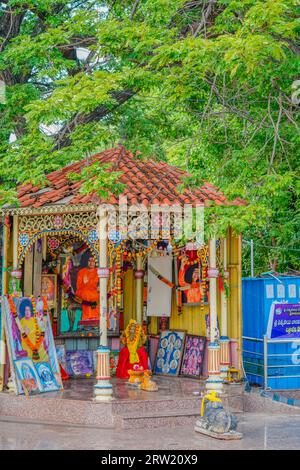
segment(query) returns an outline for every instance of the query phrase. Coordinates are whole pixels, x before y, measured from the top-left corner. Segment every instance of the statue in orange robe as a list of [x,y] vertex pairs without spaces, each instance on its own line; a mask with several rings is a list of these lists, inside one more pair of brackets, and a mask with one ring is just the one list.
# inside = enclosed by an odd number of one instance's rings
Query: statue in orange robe
[[95,266],[95,261],[93,257],[90,257],[88,261],[88,266],[79,270],[77,278],[76,291],[76,296],[83,300],[82,307],[82,320],[99,319],[99,281],[97,269]]

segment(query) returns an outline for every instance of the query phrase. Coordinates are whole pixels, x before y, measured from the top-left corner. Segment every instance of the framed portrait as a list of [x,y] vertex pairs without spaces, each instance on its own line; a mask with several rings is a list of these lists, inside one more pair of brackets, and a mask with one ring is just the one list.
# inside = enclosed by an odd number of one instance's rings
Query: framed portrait
[[43,392],[47,392],[59,390],[61,389],[61,387],[57,382],[55,376],[49,363],[47,362],[39,362],[34,364],[41,384],[42,390]]
[[22,387],[25,394],[28,395],[33,395],[41,393],[42,389],[42,386],[40,381],[32,359],[28,358],[14,360],[14,364],[17,375]]
[[109,357],[110,367],[110,372],[112,377],[116,375],[116,370],[118,362],[119,355],[119,351],[110,351]]
[[119,336],[120,332],[120,315],[116,308],[109,308],[107,315],[107,335],[110,336]]
[[156,358],[157,353],[159,344],[159,335],[150,335],[148,341],[148,354],[152,371],[154,370]]
[[201,284],[203,276],[203,269],[207,269],[200,264],[202,263],[190,264],[193,259],[193,251],[190,254],[191,257],[187,256],[183,256],[181,259],[177,258],[175,268],[175,280],[176,284],[180,286],[180,289],[182,297],[182,304],[189,306],[197,306],[201,304],[202,299],[206,305],[208,301],[207,290],[207,285]]
[[111,338],[111,350],[115,351],[119,351],[120,349],[120,338],[118,337],[115,337]]
[[95,258],[90,249],[83,243],[78,243],[73,244],[73,254],[71,253],[60,256],[60,282],[64,285],[60,287],[58,325],[58,337],[81,337],[85,336],[90,337],[99,337],[99,282],[98,271]]
[[55,345],[56,349],[57,357],[59,363],[66,372],[67,369],[67,362],[66,349],[64,344],[57,344]]
[[199,378],[202,373],[204,353],[205,351],[206,337],[202,336],[190,335],[186,335],[183,355],[181,367],[180,371],[180,375],[193,378]]
[[181,363],[184,346],[186,332],[184,331],[167,330],[162,332],[161,332],[158,346],[155,364],[154,373],[158,375],[174,376],[178,376],[179,374]]
[[[18,360],[27,359],[32,360],[33,364],[40,363],[48,363],[53,375],[56,379],[56,383],[62,388],[60,372],[55,346],[50,318],[49,316],[38,310],[34,311],[31,299],[26,297],[12,298],[8,296],[4,296],[3,300],[5,321],[4,325],[9,359],[12,371],[12,377],[15,382],[17,394],[23,394],[24,390],[23,386],[16,371],[16,364]],[[26,336],[24,336],[23,332],[26,332]]]
[[93,375],[94,371],[93,350],[78,350],[76,351],[67,351],[66,356],[67,354],[67,373],[71,376],[76,377],[80,377],[89,376]]
[[57,303],[57,278],[56,274],[42,274],[41,277],[41,296],[46,298],[45,299],[47,300],[47,304],[49,308],[53,308],[56,309]]

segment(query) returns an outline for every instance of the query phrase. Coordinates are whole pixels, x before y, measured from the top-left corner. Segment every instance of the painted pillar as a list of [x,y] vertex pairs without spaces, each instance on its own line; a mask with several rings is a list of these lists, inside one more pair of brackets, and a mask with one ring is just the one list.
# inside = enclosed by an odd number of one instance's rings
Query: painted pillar
[[19,223],[18,219],[18,215],[13,215],[13,270],[16,270],[18,267],[18,227]]
[[210,266],[208,271],[208,275],[210,284],[210,343],[208,347],[208,377],[206,381],[206,390],[215,391],[221,393],[223,388],[222,380],[220,376],[220,346],[216,336],[217,328],[217,286],[218,270],[216,266],[216,239],[211,237],[209,244],[209,252]]
[[13,215],[13,219],[12,240],[12,254],[13,268],[10,274],[11,278],[9,280],[9,292],[14,294],[21,295],[20,283],[22,276],[22,270],[18,268],[18,247],[19,215]]
[[99,272],[100,300],[100,316],[99,323],[100,345],[97,349],[97,382],[94,387],[94,400],[97,402],[109,401],[113,399],[112,392],[112,385],[110,381],[111,377],[110,374],[109,357],[110,351],[108,347],[107,332],[107,286],[109,274],[109,269],[107,265],[107,212],[102,210],[100,205],[99,212],[100,218],[98,230],[99,240],[100,246],[99,250],[100,254],[99,259]]
[[142,325],[143,299],[143,278],[144,274],[143,267],[143,261],[142,256],[138,254],[137,257],[135,276],[136,282],[136,320],[139,325]]
[[[3,256],[2,263],[2,274],[1,272],[2,280],[2,290],[0,293],[1,296],[7,293],[7,271],[6,273],[7,265],[7,261],[8,239],[8,220],[5,215],[2,219],[2,252],[0,255]],[[2,310],[3,304],[1,301],[0,306],[0,316],[1,314],[0,323],[0,393],[4,387],[4,367],[6,360],[6,353],[4,337],[4,313]]]
[[[223,289],[221,293],[221,325],[220,348],[220,367],[221,377],[224,382],[227,378],[228,369],[230,364],[230,346],[228,334],[227,297],[225,289]],[[229,273],[227,270],[227,240],[225,237],[221,242],[221,255],[223,259],[224,282],[228,282]]]
[[8,259],[9,239],[10,235],[9,216],[5,214],[3,224],[3,251],[2,270],[3,268],[2,277],[2,295],[8,294],[8,273],[7,275]]
[[241,276],[242,272],[241,265],[242,267],[242,235],[234,236],[232,229],[229,227],[228,234],[228,248],[227,246],[228,269],[230,273],[230,296],[228,300],[228,318],[229,334],[231,342],[231,365],[236,368],[238,368],[242,373],[242,291],[242,280]]

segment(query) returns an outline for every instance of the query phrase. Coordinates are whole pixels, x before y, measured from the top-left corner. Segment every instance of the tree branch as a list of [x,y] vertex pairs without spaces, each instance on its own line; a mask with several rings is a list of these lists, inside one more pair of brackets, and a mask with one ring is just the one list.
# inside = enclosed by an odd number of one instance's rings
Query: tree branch
[[70,136],[77,126],[87,124],[93,121],[99,121],[115,110],[120,106],[127,101],[137,93],[132,90],[124,90],[117,92],[112,92],[111,94],[113,98],[117,101],[116,105],[111,108],[102,105],[98,107],[89,114],[76,113],[72,118],[58,133],[55,138],[55,144],[52,150],[58,150],[63,148],[71,144],[71,140]]
[[135,0],[135,1],[130,14],[130,20],[132,21],[136,13],[138,6],[140,2],[140,0]]

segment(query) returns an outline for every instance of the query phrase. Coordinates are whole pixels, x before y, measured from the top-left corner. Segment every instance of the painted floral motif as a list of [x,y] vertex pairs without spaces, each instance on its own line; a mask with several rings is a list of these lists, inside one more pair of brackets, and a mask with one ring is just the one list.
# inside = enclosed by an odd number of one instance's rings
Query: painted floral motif
[[98,239],[97,231],[93,229],[92,231],[91,229],[88,235],[88,238],[89,242],[94,244]]
[[28,234],[24,233],[21,233],[19,236],[19,242],[21,246],[27,246],[29,242],[29,238]]
[[58,242],[57,238],[51,238],[49,239],[48,240],[48,245],[51,250],[56,250],[59,246],[59,240]]
[[53,224],[56,229],[61,229],[63,226],[63,217],[59,215],[56,215],[54,219],[54,220]]

